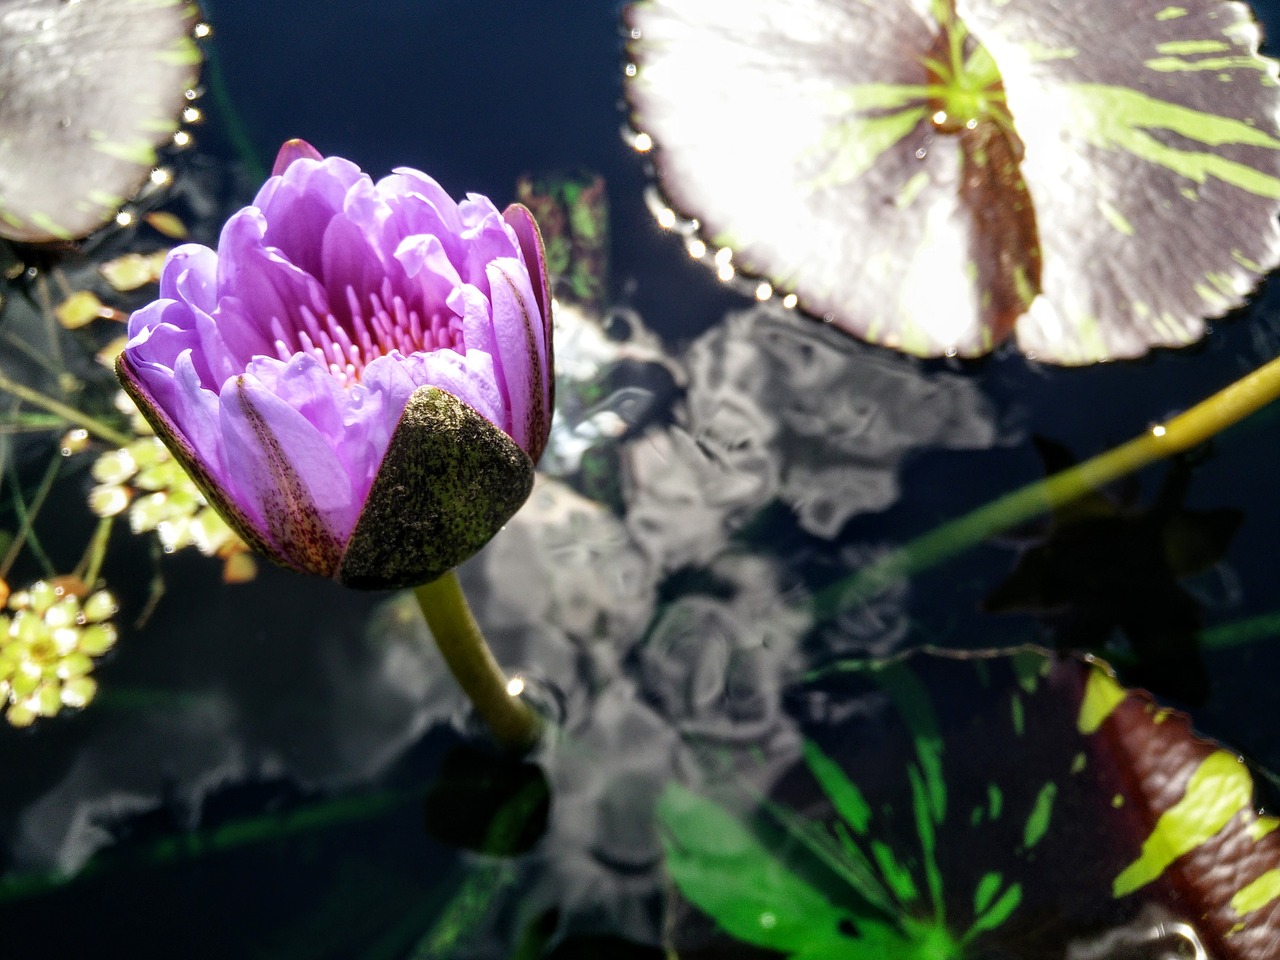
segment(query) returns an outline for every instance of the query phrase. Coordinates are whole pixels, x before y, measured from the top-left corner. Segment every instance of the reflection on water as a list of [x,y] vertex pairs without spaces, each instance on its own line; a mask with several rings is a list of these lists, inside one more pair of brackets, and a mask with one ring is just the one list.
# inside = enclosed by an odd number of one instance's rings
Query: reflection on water
[[854,515],[885,510],[897,500],[899,466],[914,449],[988,447],[1001,439],[990,405],[973,382],[949,372],[926,371],[917,361],[873,351],[779,307],[761,306],[733,314],[693,343],[679,359],[688,382],[685,397],[675,406],[672,425],[654,428],[623,449],[628,526],[649,555],[666,570],[708,561],[723,549],[731,536],[770,502],[781,501],[793,510],[802,529],[822,538],[835,538]]
[[1133,921],[1105,932],[1094,938],[1083,938],[1068,943],[1064,960],[1195,960],[1212,960],[1192,926],[1173,917],[1166,911],[1153,905],[1145,907]]
[[[152,623],[143,631],[128,631],[102,699],[77,727],[78,737],[55,755],[42,751],[38,768],[28,773],[39,791],[19,811],[5,810],[14,819],[10,849],[16,869],[74,872],[138,815],[161,810],[177,824],[192,827],[201,822],[203,805],[210,794],[229,785],[282,778],[307,791],[329,791],[374,780],[437,719],[450,691],[418,635],[420,620],[405,622],[391,605],[266,569],[259,584],[220,589],[216,569],[192,570],[200,585],[161,604]],[[214,624],[210,633],[193,632],[191,623]]]
[[[789,311],[763,306],[732,315],[693,344],[685,359],[691,373],[684,422],[690,434],[740,475],[759,477],[761,495],[753,507],[775,496],[796,511],[802,529],[830,539],[856,514],[885,510],[899,498],[898,469],[910,452],[924,448],[969,449],[987,447],[1001,440],[991,406],[974,381],[948,372],[928,372],[908,358],[854,344],[831,328],[805,321]],[[764,448],[764,456],[753,458],[748,450],[754,444]]]

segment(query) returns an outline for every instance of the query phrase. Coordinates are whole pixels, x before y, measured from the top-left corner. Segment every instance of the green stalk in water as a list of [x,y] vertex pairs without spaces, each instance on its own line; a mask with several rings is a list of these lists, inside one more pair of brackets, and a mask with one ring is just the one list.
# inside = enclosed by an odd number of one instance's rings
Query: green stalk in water
[[0,371],[0,390],[56,416],[60,417],[68,423],[85,428],[92,435],[116,446],[124,447],[135,438],[118,431],[99,420],[75,408],[15,381]]
[[486,726],[500,745],[513,752],[525,752],[537,742],[541,731],[541,718],[519,694],[522,687],[518,680],[509,682],[496,662],[473,616],[454,571],[450,570],[439,578],[415,588],[414,592],[426,621],[448,666]]
[[853,575],[851,579],[827,587],[814,597],[814,611],[819,620],[832,616],[838,605],[868,602],[893,583],[928,569],[1004,531],[1084,497],[1123,476],[1160,460],[1192,449],[1280,397],[1280,358],[1276,358],[1191,408],[1135,438],[1089,460],[1004,495],[901,546]]

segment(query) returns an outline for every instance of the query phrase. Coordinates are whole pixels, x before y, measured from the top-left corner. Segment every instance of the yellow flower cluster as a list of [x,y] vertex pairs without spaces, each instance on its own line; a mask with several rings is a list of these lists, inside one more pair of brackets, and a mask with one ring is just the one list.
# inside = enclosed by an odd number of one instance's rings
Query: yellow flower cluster
[[114,516],[128,510],[130,526],[135,533],[155,531],[166,553],[191,545],[207,555],[219,554],[237,536],[206,503],[196,486],[158,438],[147,436],[101,455],[92,467],[92,475],[99,484],[89,492],[89,506],[99,516]]
[[63,707],[80,708],[90,703],[97,691],[97,683],[90,675],[94,659],[108,651],[116,642],[118,632],[110,620],[119,607],[111,594],[102,590],[84,597],[85,589],[78,581],[40,581],[10,596],[4,613],[0,613],[0,705],[5,705],[5,718],[15,727],[30,726],[38,716],[55,716]]

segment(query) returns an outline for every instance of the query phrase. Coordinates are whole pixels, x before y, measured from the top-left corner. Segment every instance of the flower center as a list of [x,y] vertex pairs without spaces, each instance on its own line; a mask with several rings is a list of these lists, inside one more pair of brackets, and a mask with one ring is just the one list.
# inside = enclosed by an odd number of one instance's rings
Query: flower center
[[369,292],[363,301],[349,284],[340,298],[331,298],[331,311],[320,317],[306,305],[300,306],[292,329],[286,329],[278,319],[273,319],[272,327],[277,355],[284,361],[301,352],[310,353],[327,366],[332,374],[347,387],[359,382],[366,366],[375,359],[395,351],[403,355],[445,349],[465,353],[461,319],[448,310],[443,317],[439,312],[427,317],[393,290],[390,278],[384,278],[381,290]]

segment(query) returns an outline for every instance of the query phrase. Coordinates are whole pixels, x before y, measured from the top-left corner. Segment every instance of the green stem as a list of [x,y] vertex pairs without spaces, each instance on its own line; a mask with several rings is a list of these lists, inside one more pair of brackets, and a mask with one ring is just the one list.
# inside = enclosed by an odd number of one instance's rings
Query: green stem
[[23,500],[20,485],[15,470],[11,470],[14,493],[14,506],[20,522],[18,531],[0,563],[0,581],[7,577],[10,570],[24,546],[29,542],[49,577],[54,575],[53,564],[35,539],[33,529],[34,521],[45,501],[60,470],[62,458],[59,452],[53,456],[29,507]]
[[83,427],[96,437],[117,446],[124,447],[134,439],[119,432],[77,409],[52,398],[38,391],[12,380],[0,371],[0,389],[24,401],[62,418],[68,422]]
[[493,657],[473,616],[454,571],[450,571],[437,579],[416,588],[415,593],[425,619],[449,668],[491,733],[504,748],[517,752],[525,752],[537,742],[541,728],[540,716],[525,701],[509,693],[507,680]]
[[85,584],[89,590],[93,589],[98,580],[115,520],[114,516],[102,517],[75,572]]
[[260,182],[266,179],[269,172],[262,162],[238,113],[234,108],[214,45],[210,44],[205,49],[205,75],[211,95],[218,107],[218,117],[240,160],[245,166],[252,182]]
[[1280,358],[1276,358],[1181,414],[1126,443],[1089,460],[1000,497],[905,544],[854,574],[851,579],[829,586],[814,597],[814,612],[819,619],[829,618],[840,606],[868,602],[897,580],[912,576],[1027,520],[1063,506],[1153,462],[1193,448],[1280,397]]
[[1262,639],[1268,639],[1280,635],[1280,612],[1271,612],[1243,620],[1216,626],[1202,631],[1200,638],[1202,648],[1208,650],[1221,650],[1243,645]]

